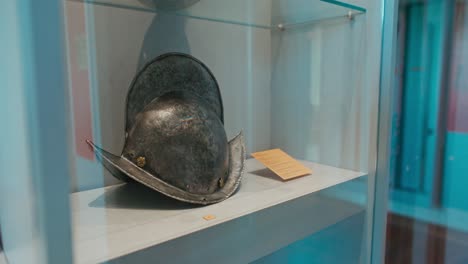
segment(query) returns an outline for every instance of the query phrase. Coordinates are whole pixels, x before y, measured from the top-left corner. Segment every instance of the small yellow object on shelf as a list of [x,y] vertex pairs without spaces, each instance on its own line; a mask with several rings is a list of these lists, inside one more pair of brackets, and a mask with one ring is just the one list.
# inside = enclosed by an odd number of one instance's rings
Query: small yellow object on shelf
[[202,216],[204,217],[202,218],[208,221],[211,220],[216,219],[216,216],[214,215],[209,214],[209,215]]

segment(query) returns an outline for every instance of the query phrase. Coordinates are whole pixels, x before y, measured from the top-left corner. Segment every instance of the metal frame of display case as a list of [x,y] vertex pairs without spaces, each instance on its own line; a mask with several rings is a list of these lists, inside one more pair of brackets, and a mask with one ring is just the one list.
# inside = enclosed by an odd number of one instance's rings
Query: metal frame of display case
[[13,263],[72,263],[72,255],[70,225],[69,190],[69,166],[67,141],[69,133],[67,117],[68,107],[65,100],[67,93],[65,55],[63,33],[62,0],[44,2],[33,1],[7,1],[2,4],[2,24],[5,28],[4,51],[6,56],[1,63],[2,81],[6,80],[1,97],[6,126],[1,133],[7,135],[2,139],[1,182],[0,186],[1,200],[0,213],[3,243],[7,259]]
[[387,208],[388,198],[389,180],[391,168],[390,163],[392,120],[394,76],[396,48],[397,22],[399,0],[392,1],[384,1],[384,7],[382,31],[382,43],[380,77],[379,112],[379,118],[377,154],[376,177],[374,191],[373,225],[372,238],[371,263],[384,263],[385,250],[386,225],[388,206]]
[[[69,126],[65,113],[69,110],[63,98],[67,98],[65,52],[63,35],[56,32],[63,32],[63,0],[50,1],[46,4],[33,0],[27,1],[7,1],[4,11],[9,15],[2,16],[3,25],[18,25],[9,29],[6,49],[13,51],[7,55],[7,62],[12,61],[17,62],[7,69],[2,66],[1,71],[7,73],[6,79],[8,85],[18,87],[18,89],[8,89],[6,96],[2,96],[4,114],[13,111],[20,114],[17,122],[8,118],[11,125],[5,135],[14,135],[15,130],[25,131],[15,135],[5,146],[21,146],[9,158],[1,160],[3,168],[0,188],[2,204],[0,216],[7,254],[20,261],[46,263],[71,263],[73,258],[71,235],[71,223],[69,199],[69,188],[59,188],[69,185],[69,166],[67,141],[70,135]],[[394,16],[397,4],[393,1],[385,1],[385,22],[383,26],[382,70],[380,93],[378,158],[374,193],[372,202],[373,222],[367,224],[369,229],[373,231],[368,240],[372,249],[372,257],[369,251],[366,263],[379,263],[383,255],[383,244],[387,195],[388,145],[390,102],[392,58],[390,53],[384,53],[386,47],[392,43],[394,30]],[[22,209],[9,216],[4,215],[6,208],[5,201]],[[14,192],[24,192],[24,199],[12,201],[15,197]],[[7,180],[5,175],[15,175]],[[6,153],[2,148],[2,155]]]

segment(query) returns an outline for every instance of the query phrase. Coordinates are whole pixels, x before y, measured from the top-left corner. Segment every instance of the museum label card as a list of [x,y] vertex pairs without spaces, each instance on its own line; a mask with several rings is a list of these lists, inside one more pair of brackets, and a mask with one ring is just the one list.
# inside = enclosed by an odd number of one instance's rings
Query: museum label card
[[312,173],[312,171],[290,156],[286,153],[279,149],[270,150],[253,153],[251,155],[284,180],[287,180],[302,176],[304,176]]

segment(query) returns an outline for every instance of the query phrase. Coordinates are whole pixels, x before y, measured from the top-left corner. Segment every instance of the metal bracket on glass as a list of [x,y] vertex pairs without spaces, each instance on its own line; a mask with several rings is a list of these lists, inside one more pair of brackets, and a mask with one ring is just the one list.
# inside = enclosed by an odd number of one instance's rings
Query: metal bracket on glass
[[284,31],[285,29],[285,28],[284,24],[281,23],[277,25],[277,27],[280,31]]
[[323,22],[324,20],[328,20],[343,19],[343,17],[350,21],[353,21],[357,15],[360,15],[361,13],[354,12],[350,10],[349,10],[347,14],[344,16],[332,17],[325,19],[314,20],[310,21],[295,23],[280,23],[276,25],[276,29],[280,31],[284,31],[287,29],[289,29],[297,27],[304,26],[316,23]]
[[347,17],[350,21],[354,20],[354,18],[356,14],[354,13],[350,10],[351,11],[348,11]]

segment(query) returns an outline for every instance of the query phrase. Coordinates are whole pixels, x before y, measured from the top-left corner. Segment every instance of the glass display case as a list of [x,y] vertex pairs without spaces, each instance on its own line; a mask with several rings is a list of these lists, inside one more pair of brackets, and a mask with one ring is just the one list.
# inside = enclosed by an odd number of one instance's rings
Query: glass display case
[[[5,167],[2,171],[2,196],[12,202],[2,207],[1,226],[6,256],[11,262],[85,263],[370,263],[374,207],[382,16],[382,1],[288,0],[190,0],[174,1],[140,0],[70,0],[39,4],[33,2],[7,4],[10,15],[4,17],[5,22],[18,22],[8,32],[9,61],[15,62],[8,70],[7,83],[24,88],[5,92],[5,111],[16,111],[19,117],[6,119],[10,127],[6,132],[12,139],[5,144],[6,148],[16,146],[16,157],[23,157],[25,166],[5,151]],[[86,141],[90,141],[113,154],[120,155],[130,132],[126,127],[128,95],[140,73],[157,58],[168,53],[186,54],[202,64],[216,81],[222,99],[221,114],[227,139],[234,138],[241,130],[245,141],[246,158],[238,190],[224,201],[204,206],[178,201],[134,181],[123,182],[107,171]],[[313,172],[309,175],[285,181],[251,156],[253,152],[280,148]],[[180,168],[182,160],[174,160],[175,167]],[[12,173],[19,176],[12,179],[3,176]],[[183,86],[192,80],[184,79]],[[14,208],[25,208],[21,213]]]

